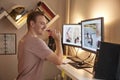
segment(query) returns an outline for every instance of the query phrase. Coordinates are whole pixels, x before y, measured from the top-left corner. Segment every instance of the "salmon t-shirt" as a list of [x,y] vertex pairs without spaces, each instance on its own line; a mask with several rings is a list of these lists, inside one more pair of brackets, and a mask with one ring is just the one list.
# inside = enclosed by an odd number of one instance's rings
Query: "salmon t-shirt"
[[19,43],[18,50],[18,75],[17,80],[43,80],[42,77],[43,73],[42,70],[43,64],[47,56],[51,54],[52,53],[54,52],[50,49],[49,48],[43,40],[39,38],[35,37],[31,37],[27,36],[28,37],[24,37]]

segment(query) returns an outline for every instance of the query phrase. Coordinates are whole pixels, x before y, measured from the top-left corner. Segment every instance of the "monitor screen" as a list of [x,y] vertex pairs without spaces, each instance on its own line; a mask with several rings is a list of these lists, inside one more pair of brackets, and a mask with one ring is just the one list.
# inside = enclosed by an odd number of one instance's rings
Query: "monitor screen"
[[94,52],[98,51],[96,50],[99,49],[100,43],[100,41],[103,41],[103,18],[101,17],[99,18],[97,18],[85,20],[81,21],[82,35],[81,34],[82,38],[81,36],[82,40],[82,44],[81,44],[83,49]]
[[63,27],[63,33],[62,31],[63,37],[63,44],[74,46],[81,47],[81,24],[64,24]]

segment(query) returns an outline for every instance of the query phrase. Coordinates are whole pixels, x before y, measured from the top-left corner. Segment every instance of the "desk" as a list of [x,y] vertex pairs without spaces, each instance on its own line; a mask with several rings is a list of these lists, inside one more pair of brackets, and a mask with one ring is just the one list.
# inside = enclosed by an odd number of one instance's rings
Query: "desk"
[[93,80],[92,77],[93,79],[93,75],[89,72],[93,72],[92,71],[93,68],[77,69],[75,68],[69,64],[65,63],[67,64],[58,65],[57,68],[64,72],[65,74],[74,80]]

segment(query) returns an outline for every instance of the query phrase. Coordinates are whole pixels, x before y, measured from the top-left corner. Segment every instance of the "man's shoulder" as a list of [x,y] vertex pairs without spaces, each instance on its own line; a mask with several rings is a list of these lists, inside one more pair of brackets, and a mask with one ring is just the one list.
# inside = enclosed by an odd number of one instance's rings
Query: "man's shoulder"
[[27,39],[26,38],[26,42],[31,43],[38,44],[36,43],[40,44],[41,42],[41,44],[45,42],[41,39],[37,37],[32,37]]

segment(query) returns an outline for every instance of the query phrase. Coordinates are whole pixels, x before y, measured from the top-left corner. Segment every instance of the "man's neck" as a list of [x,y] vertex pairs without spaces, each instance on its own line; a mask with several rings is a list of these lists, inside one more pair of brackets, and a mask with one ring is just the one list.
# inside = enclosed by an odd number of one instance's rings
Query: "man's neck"
[[38,37],[36,33],[32,30],[29,30],[27,34],[28,34],[34,37]]
[[45,35],[44,37],[41,33],[41,35],[37,35],[33,30],[29,30],[27,34],[31,35],[31,36],[40,38],[44,40],[45,39]]

